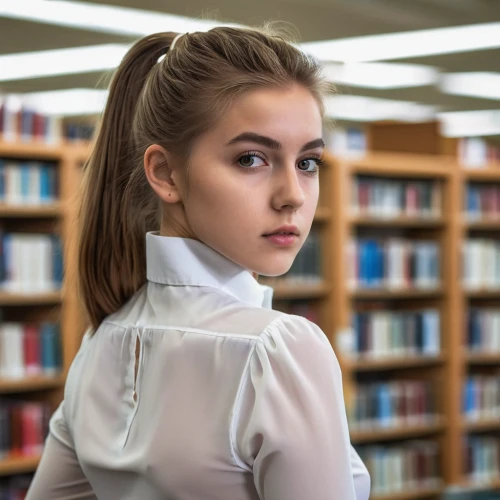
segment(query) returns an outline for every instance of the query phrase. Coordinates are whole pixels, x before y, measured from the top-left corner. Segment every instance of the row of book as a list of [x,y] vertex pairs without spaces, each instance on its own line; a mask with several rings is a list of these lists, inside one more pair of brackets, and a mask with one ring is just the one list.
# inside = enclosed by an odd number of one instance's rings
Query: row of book
[[0,275],[0,286],[4,291],[16,293],[39,293],[60,290],[63,278],[63,254],[61,240],[58,235],[48,234],[14,233],[6,233],[1,236]]
[[463,390],[463,410],[465,417],[469,420],[496,418],[500,417],[500,375],[486,375],[479,374],[468,376],[466,379]]
[[381,287],[396,289],[421,288],[436,288],[440,281],[440,247],[435,241],[414,241],[396,237],[378,239],[366,238],[352,239],[347,246],[347,275],[348,283],[351,288],[377,288]]
[[289,271],[279,279],[291,284],[310,283],[317,283],[322,281],[321,254],[320,234],[316,231],[311,231],[297,255]]
[[436,217],[441,214],[442,206],[442,194],[441,184],[435,181],[424,180],[420,181],[393,180],[362,176],[357,176],[352,184],[351,203],[351,209],[354,214],[388,218],[401,216],[420,217]]
[[370,474],[371,482],[371,493],[378,496],[395,494],[407,491],[437,487],[441,485],[439,459],[439,447],[436,442],[427,440],[415,440],[389,446],[371,446],[361,447],[357,450]]
[[23,500],[26,498],[28,490],[33,478],[32,474],[20,474],[22,475],[17,475],[6,478],[0,478],[0,500]]
[[483,167],[500,162],[500,146],[498,145],[489,143],[482,138],[476,137],[472,137],[459,139],[457,147],[459,160],[464,166],[472,168]]
[[22,323],[0,323],[0,378],[20,378],[40,375],[53,376],[61,370],[61,340],[59,324],[45,322],[38,325]]
[[48,430],[48,425],[50,417],[50,408],[47,402],[8,400],[0,400],[0,460],[18,457],[38,456],[42,453],[45,440]]
[[27,162],[10,161],[0,159],[0,203],[5,203],[11,205],[41,205],[55,202],[58,197],[58,189],[57,168],[53,163],[33,161]]
[[473,436],[466,436],[464,439],[464,466],[465,474],[471,482],[482,483],[487,483],[500,479],[500,438],[496,436],[482,436],[477,435]]
[[469,183],[466,188],[465,200],[465,204],[464,208],[467,219],[471,220],[492,219],[500,219],[500,184],[489,184]]
[[56,143],[62,136],[62,120],[58,117],[39,113],[26,103],[24,103],[20,97],[11,95],[0,96],[0,139],[10,142],[15,142],[19,141],[24,142],[39,141],[50,144]]
[[357,312],[353,314],[354,351],[353,355],[360,358],[385,358],[393,356],[404,356],[411,355],[434,356],[440,353],[440,316],[437,310],[427,309],[418,311],[377,311]]
[[467,325],[466,336],[466,344],[470,352],[496,353],[500,353],[500,309],[486,308],[470,308],[466,314],[466,321]]
[[463,243],[462,252],[462,265],[463,281],[464,287],[470,290],[479,289],[496,289],[500,288],[500,240],[485,238],[476,238],[467,240]]
[[379,382],[361,383],[356,386],[353,409],[350,421],[351,429],[374,429],[430,423],[436,419],[436,409],[432,384],[426,381],[418,380],[395,380]]

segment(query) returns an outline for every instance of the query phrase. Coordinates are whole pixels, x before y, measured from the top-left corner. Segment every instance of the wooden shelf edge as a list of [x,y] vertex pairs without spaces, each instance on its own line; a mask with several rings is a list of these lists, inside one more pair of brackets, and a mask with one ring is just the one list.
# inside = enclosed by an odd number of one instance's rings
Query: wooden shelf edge
[[21,379],[12,379],[0,378],[0,394],[9,393],[26,392],[39,390],[43,390],[61,387],[64,383],[64,378],[62,375],[48,376],[41,375],[41,376],[26,377]]
[[24,217],[28,218],[59,217],[62,213],[62,205],[59,203],[52,203],[45,205],[8,205],[0,202],[0,218],[18,218]]
[[427,424],[416,425],[396,427],[380,428],[365,430],[352,430],[350,434],[352,443],[359,443],[392,440],[396,440],[417,437],[437,433],[442,431],[444,427],[444,423],[442,419],[438,419],[436,422]]
[[470,364],[500,364],[500,352],[494,353],[470,352],[465,352],[465,358],[466,362]]
[[427,367],[442,363],[446,361],[446,356],[443,354],[433,356],[420,356],[416,355],[410,356],[387,357],[380,359],[375,358],[363,359],[344,359],[342,364],[347,370],[358,371],[381,370],[388,370],[400,368],[405,368]]
[[399,227],[422,228],[437,228],[445,225],[446,221],[443,217],[431,217],[427,218],[421,217],[410,217],[406,216],[390,217],[365,216],[363,215],[353,215],[349,217],[349,224],[352,226],[363,226],[386,227]]
[[0,294],[0,306],[13,305],[32,305],[55,304],[62,301],[62,291],[36,294],[13,293],[1,291]]
[[0,460],[0,476],[10,475],[12,474],[30,472],[34,472],[39,464],[40,459],[39,455],[34,457],[29,457],[9,458],[4,460]]
[[371,289],[361,288],[355,288],[348,291],[352,299],[394,299],[421,298],[433,297],[443,295],[444,291],[443,286],[426,289],[405,289],[407,288],[399,289],[375,288]]
[[444,486],[437,486],[435,487],[421,488],[411,491],[406,491],[395,493],[383,495],[371,495],[369,500],[414,500],[426,498],[428,497],[442,494],[444,490]]
[[0,157],[25,158],[34,158],[60,161],[68,153],[80,161],[84,161],[90,153],[90,145],[84,142],[73,143],[63,139],[54,144],[49,144],[39,140],[35,140],[27,142],[14,141],[12,142],[0,140]]
[[463,418],[462,427],[464,431],[473,432],[479,432],[493,430],[500,430],[500,418],[491,417],[487,419],[483,418],[482,419],[470,420]]

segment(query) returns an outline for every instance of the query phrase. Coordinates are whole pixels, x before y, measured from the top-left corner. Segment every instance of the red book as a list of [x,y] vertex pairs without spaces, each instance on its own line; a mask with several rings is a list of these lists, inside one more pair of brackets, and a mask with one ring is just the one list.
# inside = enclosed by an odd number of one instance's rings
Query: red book
[[40,361],[41,357],[40,338],[38,328],[34,325],[28,325],[27,323],[24,327],[24,349],[25,371],[28,376],[35,376],[40,374],[42,370]]

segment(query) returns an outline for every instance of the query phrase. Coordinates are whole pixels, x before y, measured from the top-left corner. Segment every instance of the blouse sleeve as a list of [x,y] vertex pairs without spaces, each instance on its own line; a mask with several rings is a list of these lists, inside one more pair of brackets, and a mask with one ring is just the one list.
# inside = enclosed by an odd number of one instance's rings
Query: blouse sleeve
[[234,452],[237,463],[253,473],[255,485],[261,500],[302,500],[306,499],[325,500],[367,500],[369,495],[369,477],[365,467],[350,444],[339,364],[328,340],[322,331],[314,324],[298,316],[287,316],[273,323],[261,336],[250,359],[246,374],[241,385],[234,421]]

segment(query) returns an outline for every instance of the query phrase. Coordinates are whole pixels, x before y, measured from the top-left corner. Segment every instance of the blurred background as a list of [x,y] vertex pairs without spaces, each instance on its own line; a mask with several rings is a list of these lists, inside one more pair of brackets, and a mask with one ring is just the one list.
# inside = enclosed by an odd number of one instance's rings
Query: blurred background
[[291,23],[301,48],[321,61],[328,78],[339,90],[327,98],[324,134],[327,150],[321,176],[321,196],[312,231],[289,274],[267,282],[275,290],[274,307],[316,321],[330,339],[342,367],[351,439],[371,472],[373,500],[447,499],[466,500],[500,499],[500,2],[496,0],[305,0],[204,1],[112,0],[104,2],[5,0],[0,2],[0,499],[23,499],[42,450],[49,416],[61,399],[66,373],[82,339],[83,321],[74,287],[76,195],[113,70],[135,39],[157,31],[194,32],[222,24],[259,25],[271,20]]

